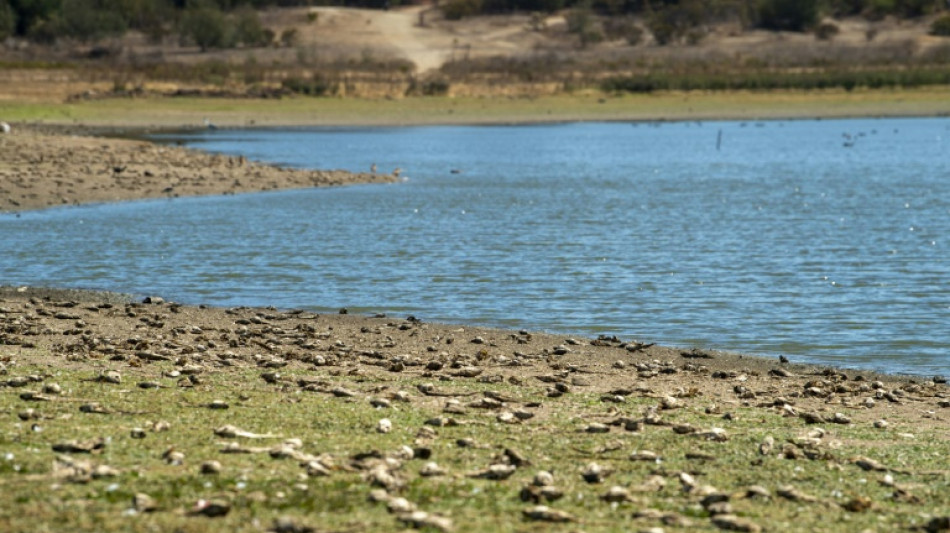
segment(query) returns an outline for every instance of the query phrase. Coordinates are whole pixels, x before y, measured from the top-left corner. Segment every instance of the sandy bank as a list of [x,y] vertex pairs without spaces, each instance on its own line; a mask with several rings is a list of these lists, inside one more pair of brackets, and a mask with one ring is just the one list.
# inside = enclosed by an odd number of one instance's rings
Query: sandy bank
[[0,137],[0,210],[13,211],[69,205],[181,196],[236,194],[260,191],[368,183],[388,183],[398,180],[394,175],[327,170],[306,170],[285,168],[249,161],[244,158],[206,154],[199,151],[132,140],[56,133],[49,130],[16,126],[12,133]]

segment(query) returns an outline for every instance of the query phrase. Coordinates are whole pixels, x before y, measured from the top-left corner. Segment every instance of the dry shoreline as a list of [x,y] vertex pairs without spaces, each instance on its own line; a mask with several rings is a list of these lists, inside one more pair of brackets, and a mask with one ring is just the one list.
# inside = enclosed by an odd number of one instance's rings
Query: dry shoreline
[[[768,375],[771,370],[780,369],[802,375],[845,374],[862,376],[858,380],[881,380],[891,383],[914,383],[924,379],[944,383],[944,376],[921,376],[883,373],[868,369],[850,368],[837,368],[828,365],[787,361],[783,359],[723,351],[648,344],[643,349],[629,352],[651,359],[671,359],[696,360],[710,371],[749,372],[758,375]],[[38,304],[46,302],[56,307],[66,307],[76,309],[83,307],[94,314],[101,312],[88,305],[106,304],[110,306],[141,307],[142,296],[99,290],[33,286],[13,287],[0,284],[0,301]],[[445,324],[431,323],[426,326],[437,329],[444,335],[459,328],[483,334],[489,334],[494,338],[511,337],[523,334],[557,344],[563,344],[564,339],[570,337],[571,333],[526,332],[462,324]],[[187,308],[191,315],[207,320],[211,320],[225,309],[198,304],[188,305],[166,301],[159,295],[143,297],[146,302],[156,300],[175,309]],[[338,314],[314,313],[313,315],[332,324],[355,324],[372,323],[380,317],[350,315],[342,312]],[[422,353],[426,348],[413,342],[407,342],[393,348]],[[120,317],[114,324],[103,325],[116,333],[124,328],[138,329],[133,326],[124,326]],[[46,339],[50,346],[55,345],[54,336]],[[264,312],[259,309],[241,308],[250,311]],[[637,340],[628,339],[632,344],[641,344]],[[622,340],[616,340],[612,344],[620,344]],[[414,316],[408,322],[415,322]],[[89,318],[83,315],[80,320]]]
[[[400,522],[443,533],[490,530],[628,531],[659,524],[666,531],[857,531],[877,529],[943,531],[950,473],[946,468],[950,390],[945,383],[815,367],[699,350],[681,350],[604,337],[595,339],[427,323],[410,317],[365,317],[268,308],[211,308],[184,306],[154,298],[133,303],[111,294],[29,289],[1,289],[0,298],[0,426],[5,455],[0,458],[0,530],[34,531],[49,523],[79,531],[317,531],[391,531]],[[533,530],[524,521],[543,523]]]
[[226,195],[273,190],[371,183],[391,183],[399,180],[394,174],[356,173],[338,170],[314,170],[292,169],[250,161],[245,158],[207,154],[200,151],[130,139],[52,133],[50,128],[33,128],[14,125],[13,133],[0,136],[0,151],[4,156],[0,164],[0,211],[18,211],[59,206],[200,195]]

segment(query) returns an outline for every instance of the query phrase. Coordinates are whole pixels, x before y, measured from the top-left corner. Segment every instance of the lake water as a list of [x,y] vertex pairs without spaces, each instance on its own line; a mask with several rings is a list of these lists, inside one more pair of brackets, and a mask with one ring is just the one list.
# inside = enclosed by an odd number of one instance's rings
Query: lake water
[[340,128],[200,132],[175,138],[195,147],[301,167],[403,170],[404,183],[63,208],[0,216],[0,283],[98,288],[220,306],[255,305],[411,315],[431,321],[536,329],[584,335],[615,334],[623,338],[776,356],[782,353],[797,361],[925,375],[950,373],[950,119],[909,119],[676,123],[588,123],[524,126]]

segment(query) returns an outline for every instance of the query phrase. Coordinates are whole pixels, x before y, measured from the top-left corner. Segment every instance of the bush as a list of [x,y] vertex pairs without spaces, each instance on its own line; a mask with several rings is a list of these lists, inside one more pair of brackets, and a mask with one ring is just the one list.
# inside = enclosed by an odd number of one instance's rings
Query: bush
[[950,14],[944,14],[932,22],[930,32],[931,35],[947,37],[950,37]]
[[691,32],[706,21],[707,11],[703,3],[694,1],[685,1],[676,5],[669,5],[654,12],[652,16],[648,18],[648,26],[658,44],[663,45],[670,44],[685,37],[692,43],[698,42],[705,34],[699,27],[699,33]]
[[459,20],[463,18],[478,15],[482,10],[482,4],[481,0],[450,0],[442,6],[443,16],[449,20]]
[[247,6],[243,6],[235,11],[233,15],[234,19],[234,43],[249,46],[261,46],[269,44],[271,36],[264,29],[257,11]]
[[233,37],[232,28],[223,13],[216,7],[206,6],[208,7],[187,8],[181,20],[180,34],[195,43],[204,52],[211,48],[225,48],[231,46]]
[[678,36],[678,30],[673,26],[660,19],[653,18],[648,23],[648,27],[653,35],[657,44],[662,45],[673,43]]
[[309,79],[301,78],[288,78],[282,82],[282,87],[295,93],[310,96],[326,96],[330,91],[330,85],[326,78],[319,75]]
[[126,21],[117,10],[112,9],[104,2],[98,2],[94,0],[64,0],[61,9],[62,16],[58,30],[61,35],[75,38],[84,41],[93,41],[104,37],[122,35],[128,28]]
[[16,14],[10,5],[7,0],[0,0],[0,39],[4,39],[14,34],[16,29]]
[[297,43],[298,39],[298,33],[295,28],[291,28],[283,31],[280,36],[280,43],[284,46],[289,47],[293,46]]
[[801,32],[815,25],[818,19],[818,9],[817,0],[760,0],[759,6],[758,25],[767,29],[793,31]]
[[608,17],[603,23],[604,33],[608,39],[615,40],[623,39],[633,47],[643,42],[644,31],[631,18],[625,17]]
[[589,28],[593,22],[593,14],[589,3],[578,6],[570,10],[566,15],[567,31],[574,34],[581,34]]
[[426,81],[421,88],[422,94],[428,96],[443,96],[448,94],[450,86],[449,81],[442,79],[433,79],[435,80]]
[[687,45],[694,46],[699,45],[702,41],[706,37],[707,33],[703,28],[698,27],[692,28],[687,31],[685,37]]
[[829,22],[825,22],[818,25],[815,29],[815,35],[817,39],[824,41],[832,40],[840,31],[838,26]]

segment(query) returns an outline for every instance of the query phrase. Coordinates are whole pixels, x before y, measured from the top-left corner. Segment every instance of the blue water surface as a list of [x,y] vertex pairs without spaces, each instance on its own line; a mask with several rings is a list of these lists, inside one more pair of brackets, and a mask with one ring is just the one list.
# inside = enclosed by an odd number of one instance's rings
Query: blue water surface
[[307,168],[402,170],[403,183],[60,208],[0,216],[0,283],[107,289],[222,306],[253,305],[413,315],[431,321],[536,329],[593,336],[605,334],[669,344],[788,356],[794,360],[923,375],[950,374],[950,120],[912,118],[749,122],[583,123],[548,125],[211,131],[164,137],[207,150]]

